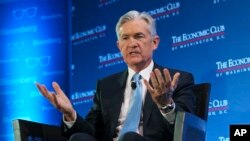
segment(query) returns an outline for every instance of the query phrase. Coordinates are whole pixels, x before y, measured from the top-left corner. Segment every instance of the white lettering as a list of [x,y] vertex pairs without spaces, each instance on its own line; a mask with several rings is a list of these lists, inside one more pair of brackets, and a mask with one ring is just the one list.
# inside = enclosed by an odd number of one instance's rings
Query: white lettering
[[228,101],[226,100],[214,100],[211,102],[209,102],[209,108],[216,108],[226,106],[228,105]]
[[221,61],[217,62],[216,61],[217,69],[224,69],[228,67],[227,64],[227,62],[219,62]]
[[105,56],[99,56],[99,61],[100,63],[112,60],[122,57],[121,53],[119,52],[117,53],[111,54],[109,53]]
[[223,141],[230,141],[228,137],[226,138],[222,136],[218,138],[220,139],[218,140]]
[[[211,34],[215,34],[216,33],[225,31],[225,26],[223,25],[219,26],[212,26],[209,28],[202,30],[191,33],[184,33],[180,36],[172,36],[173,43],[176,43],[189,40],[201,37],[207,36]],[[206,39],[207,41],[205,42],[212,41],[213,41],[213,38],[209,38],[211,39]]]
[[248,132],[246,131],[248,130],[244,129],[239,130],[241,129],[236,129],[234,133],[234,136],[242,136]]
[[162,13],[164,13],[168,11],[175,10],[173,9],[178,9],[180,7],[180,3],[178,2],[174,3],[170,3],[165,6],[146,12],[151,15],[156,15]]
[[93,36],[94,34],[102,32],[106,30],[106,25],[101,25],[103,26],[97,26],[94,28],[93,29],[89,29],[89,30],[78,33],[78,32],[73,35],[72,34],[71,40],[74,41],[72,40],[77,40],[81,38],[88,38],[86,37],[92,38],[88,36]]
[[234,59],[229,59],[228,61],[229,67],[239,66],[240,65],[249,64],[250,62],[250,57],[247,57],[239,59],[232,60]]

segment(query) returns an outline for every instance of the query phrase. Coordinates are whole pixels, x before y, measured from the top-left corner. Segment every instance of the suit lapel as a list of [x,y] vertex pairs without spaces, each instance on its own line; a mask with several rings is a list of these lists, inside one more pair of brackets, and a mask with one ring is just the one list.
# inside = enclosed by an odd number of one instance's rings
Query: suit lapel
[[[111,100],[111,104],[110,107],[112,108],[110,108],[112,112],[109,113],[111,113],[110,118],[111,116],[111,127],[112,133],[115,133],[115,130],[117,126],[118,122],[119,114],[120,116],[121,107],[124,97],[124,93],[126,84],[126,80],[128,75],[128,72],[126,71],[117,79],[118,83],[116,82],[118,85],[114,85],[114,95]],[[114,83],[109,84],[111,85]]]
[[144,119],[143,124],[145,125],[148,121],[152,112],[154,105],[154,103],[149,92],[147,91],[145,99],[145,101],[143,109],[143,121]]

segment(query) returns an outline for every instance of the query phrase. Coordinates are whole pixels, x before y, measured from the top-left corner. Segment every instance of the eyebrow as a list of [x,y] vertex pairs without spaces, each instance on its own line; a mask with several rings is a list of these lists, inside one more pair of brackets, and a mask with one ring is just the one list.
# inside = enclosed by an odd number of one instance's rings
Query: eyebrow
[[140,32],[139,32],[134,35],[146,35],[144,33]]
[[[142,35],[146,35],[142,32],[138,32],[132,35],[133,36]],[[128,36],[130,36],[130,34],[121,34],[121,37]]]

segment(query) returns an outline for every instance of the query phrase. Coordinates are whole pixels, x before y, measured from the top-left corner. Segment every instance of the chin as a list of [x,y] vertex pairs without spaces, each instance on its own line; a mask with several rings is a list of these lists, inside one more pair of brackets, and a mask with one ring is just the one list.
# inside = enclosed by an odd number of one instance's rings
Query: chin
[[138,66],[138,67],[143,65],[144,63],[141,61],[137,61],[139,62],[134,62],[132,63],[131,61],[130,65],[134,66]]
[[130,63],[128,64],[133,64],[134,65],[142,63],[142,60],[140,59],[132,59],[126,62]]

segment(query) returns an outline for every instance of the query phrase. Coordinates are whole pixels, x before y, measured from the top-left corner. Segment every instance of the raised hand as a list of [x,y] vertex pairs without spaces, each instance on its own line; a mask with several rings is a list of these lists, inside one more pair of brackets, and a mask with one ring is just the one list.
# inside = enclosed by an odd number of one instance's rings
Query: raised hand
[[62,113],[63,113],[67,121],[71,121],[75,119],[75,111],[70,101],[66,95],[65,94],[60,87],[58,83],[54,82],[53,81],[52,86],[55,92],[52,92],[47,89],[45,85],[38,83],[36,83],[36,86],[41,94],[46,98],[47,98],[50,103]]
[[152,83],[152,87],[147,80],[144,80],[144,82],[147,88],[150,93],[153,100],[157,105],[159,107],[160,107],[164,106],[173,102],[172,95],[177,86],[180,74],[181,73],[178,73],[174,74],[173,79],[173,81],[171,77],[168,70],[166,69],[163,70],[163,74],[165,75],[162,75],[159,69],[156,69],[151,72],[150,77]]

